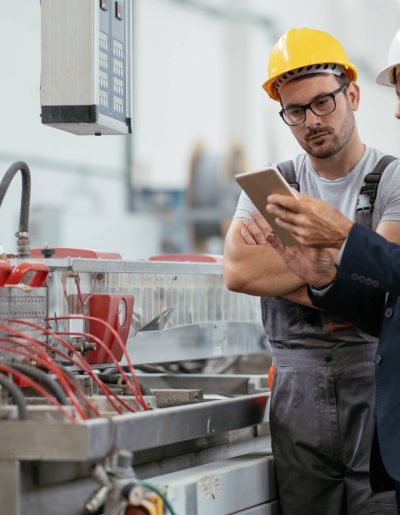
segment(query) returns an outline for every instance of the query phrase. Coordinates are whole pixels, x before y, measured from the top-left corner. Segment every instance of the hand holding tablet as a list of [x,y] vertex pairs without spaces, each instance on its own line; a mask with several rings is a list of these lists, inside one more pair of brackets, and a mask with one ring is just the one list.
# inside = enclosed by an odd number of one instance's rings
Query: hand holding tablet
[[295,245],[297,242],[290,232],[276,224],[274,216],[266,211],[267,197],[273,193],[292,196],[293,198],[297,198],[296,192],[291,187],[279,171],[275,168],[269,168],[264,170],[253,172],[247,172],[236,175],[235,178],[238,183],[247,194],[258,210],[272,228],[281,241],[286,245]]

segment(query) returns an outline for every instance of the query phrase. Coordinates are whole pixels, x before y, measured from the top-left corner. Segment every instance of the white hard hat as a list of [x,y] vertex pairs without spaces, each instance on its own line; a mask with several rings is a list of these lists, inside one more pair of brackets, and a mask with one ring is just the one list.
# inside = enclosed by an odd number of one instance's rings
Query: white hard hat
[[388,54],[387,61],[387,67],[378,74],[376,81],[378,84],[390,86],[394,87],[396,83],[396,69],[399,64],[400,66],[400,29],[394,37],[391,43]]

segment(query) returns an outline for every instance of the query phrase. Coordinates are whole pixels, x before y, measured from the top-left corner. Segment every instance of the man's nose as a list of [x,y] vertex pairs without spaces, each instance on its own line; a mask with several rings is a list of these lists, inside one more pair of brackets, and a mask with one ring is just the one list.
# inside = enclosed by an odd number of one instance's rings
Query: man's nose
[[312,108],[308,108],[305,113],[306,117],[306,121],[305,119],[306,125],[308,127],[313,127],[321,125],[320,116],[316,115],[311,109]]

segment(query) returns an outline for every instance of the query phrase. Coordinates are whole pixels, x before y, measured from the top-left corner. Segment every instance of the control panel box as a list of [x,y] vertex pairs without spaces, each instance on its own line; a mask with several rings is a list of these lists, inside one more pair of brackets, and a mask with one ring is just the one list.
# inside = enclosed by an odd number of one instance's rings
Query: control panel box
[[131,0],[41,0],[41,53],[42,57],[41,80],[41,115],[42,123],[76,134],[85,135],[126,134],[131,131],[131,21]]

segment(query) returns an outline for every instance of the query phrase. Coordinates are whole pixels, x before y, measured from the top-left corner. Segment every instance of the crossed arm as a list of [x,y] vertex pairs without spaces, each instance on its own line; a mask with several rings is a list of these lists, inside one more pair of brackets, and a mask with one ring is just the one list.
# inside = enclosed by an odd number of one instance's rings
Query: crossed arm
[[[300,278],[290,270],[282,258],[266,240],[267,236],[270,232],[268,225],[260,214],[252,213],[255,223],[242,218],[233,219],[226,238],[224,256],[224,274],[227,287],[232,290],[259,296],[279,296],[307,306],[312,306],[305,286],[308,281]],[[351,222],[334,208],[322,201],[302,195],[302,211],[295,214],[301,231],[308,231],[308,244],[312,244],[310,237],[312,230],[314,239],[319,238],[324,242],[318,246],[329,246],[332,265],[340,248],[352,226]],[[382,221],[376,231],[391,242],[400,243],[400,221]],[[345,228],[340,234],[329,232],[329,226],[323,227],[321,236],[321,218],[328,222],[332,217],[336,220],[346,221]],[[293,230],[292,213],[277,212],[274,214],[283,216],[281,225]],[[302,224],[304,217],[308,218],[309,226]],[[289,216],[291,222],[283,220]],[[282,209],[281,205],[277,204],[277,209]],[[317,227],[319,232],[315,232]],[[337,250],[332,249],[336,246]]]
[[[304,281],[291,272],[277,252],[267,243],[265,233],[270,231],[265,221],[263,225],[258,218],[258,223],[249,226],[247,219],[237,218],[232,221],[225,240],[224,259],[224,276],[227,287],[231,290],[258,296],[279,296],[287,298],[295,302],[302,303],[308,306],[312,306],[307,294]],[[258,213],[258,217],[263,219]]]
[[[400,221],[382,221],[379,225],[377,233],[352,222],[334,208],[319,200],[304,196],[297,204],[290,205],[290,201],[280,196],[271,196],[268,210],[279,219],[276,223],[292,231],[300,245],[286,247],[272,234],[267,235],[267,239],[289,267],[306,281],[317,286],[323,286],[335,279],[333,286],[321,296],[310,295],[316,306],[333,311],[353,321],[359,327],[370,334],[379,335],[383,306],[388,292],[398,296],[400,292],[400,246],[394,243],[398,243],[400,238]],[[346,243],[337,274],[332,257],[324,247],[333,246],[340,247],[347,238]],[[357,281],[360,276],[365,277],[362,282]]]

